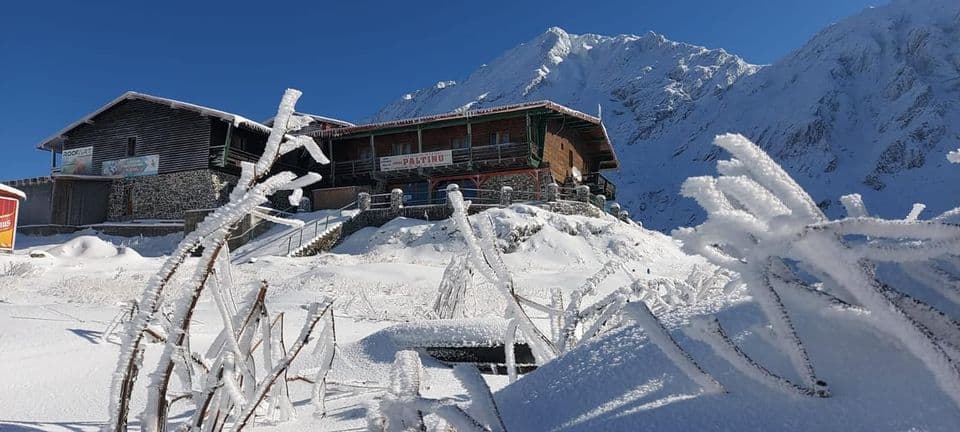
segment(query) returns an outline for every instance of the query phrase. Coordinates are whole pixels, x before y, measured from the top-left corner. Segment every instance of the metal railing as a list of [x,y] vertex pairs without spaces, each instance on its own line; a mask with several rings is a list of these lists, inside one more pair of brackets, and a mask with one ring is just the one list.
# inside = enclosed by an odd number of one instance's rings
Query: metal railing
[[[312,231],[312,236],[307,236],[307,242],[312,241],[321,235],[329,231],[331,227],[331,222],[332,214],[329,214],[322,219],[318,219],[301,227],[294,232],[287,236],[287,249],[285,255],[289,256],[293,252],[300,248],[304,245],[304,232],[308,233]],[[357,200],[337,209],[336,219],[344,219],[344,212],[357,207]],[[298,239],[294,246],[294,238]],[[342,223],[342,221],[338,221],[333,224]]]

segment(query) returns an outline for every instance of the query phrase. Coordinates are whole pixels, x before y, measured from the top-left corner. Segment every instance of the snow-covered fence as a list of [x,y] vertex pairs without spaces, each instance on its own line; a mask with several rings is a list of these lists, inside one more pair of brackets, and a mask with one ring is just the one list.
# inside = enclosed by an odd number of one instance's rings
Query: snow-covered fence
[[[928,275],[935,286],[943,282],[935,268],[925,265],[935,259],[951,259],[960,253],[960,227],[938,218],[926,221],[918,220],[921,207],[916,206],[904,220],[886,220],[868,217],[860,196],[849,195],[840,199],[851,217],[830,221],[804,190],[778,165],[758,147],[742,136],[729,134],[716,137],[715,143],[732,154],[732,159],[718,161],[719,177],[693,177],[684,182],[682,193],[696,200],[709,213],[706,222],[694,228],[674,230],[674,237],[682,240],[686,251],[703,255],[715,264],[736,272],[771,323],[779,344],[801,376],[802,383],[796,384],[774,376],[738,351],[716,322],[701,326],[706,341],[733,364],[759,380],[784,389],[798,388],[801,393],[823,396],[829,394],[826,386],[817,376],[780,296],[788,294],[849,310],[860,309],[870,313],[860,315],[896,339],[925,364],[945,393],[960,406],[960,357],[953,342],[960,327],[933,307],[896,291],[878,278],[874,267],[877,262],[894,263],[915,270],[921,280]],[[818,279],[829,292],[819,291],[804,282]],[[957,208],[940,216],[948,218]]]
[[[274,385],[306,343],[315,326],[330,310],[330,301],[326,300],[312,305],[300,337],[289,349],[284,349],[281,331],[275,331],[263,301],[267,284],[247,293],[245,302],[236,302],[227,242],[231,230],[241,219],[258,210],[277,191],[290,190],[290,204],[297,204],[302,196],[302,188],[319,180],[320,176],[314,172],[298,177],[289,172],[272,173],[273,165],[282,155],[303,148],[320,164],[330,163],[311,137],[287,134],[311,122],[312,118],[294,115],[294,106],[301,92],[287,89],[282,99],[263,153],[256,163],[242,162],[241,175],[228,203],[212,212],[187,235],[154,277],[150,279],[139,302],[137,314],[127,325],[123,336],[116,370],[113,376],[108,410],[110,419],[103,429],[111,431],[126,431],[131,398],[139,373],[143,368],[144,346],[163,309],[169,311],[170,318],[159,337],[165,345],[147,386],[147,403],[140,417],[142,431],[158,431],[167,428],[171,403],[183,400],[193,404],[194,418],[184,428],[212,430],[215,422],[222,428],[229,421],[237,431],[253,423],[253,414],[267,402],[266,411],[271,418],[283,420],[292,417],[292,406],[283,386]],[[205,359],[191,351],[190,330],[193,314],[203,291],[210,292],[220,314],[223,328],[219,337]],[[175,306],[164,303],[164,291],[176,279],[187,256],[200,247],[203,252],[188,285]],[[259,345],[267,375],[258,380],[255,374],[254,351]],[[170,385],[175,375],[184,387],[183,394],[170,396]],[[301,227],[302,222],[261,214],[273,221]]]

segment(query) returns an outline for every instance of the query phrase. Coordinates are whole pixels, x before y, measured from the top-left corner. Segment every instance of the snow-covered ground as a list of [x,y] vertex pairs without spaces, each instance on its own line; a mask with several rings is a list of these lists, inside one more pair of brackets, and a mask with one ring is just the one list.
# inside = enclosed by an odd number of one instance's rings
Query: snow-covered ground
[[[510,431],[579,430],[955,430],[960,414],[916,358],[857,318],[799,306],[793,309],[798,330],[808,342],[810,354],[835,395],[828,399],[794,397],[775,392],[745,376],[681,331],[691,316],[717,312],[731,336],[753,357],[777,372],[791,378],[790,362],[771,346],[772,336],[756,306],[740,291],[703,298],[693,304],[681,304],[660,314],[681,345],[728,389],[726,394],[705,395],[634,327],[620,329],[585,344],[508,386],[505,376],[487,376]],[[110,320],[122,310],[118,303],[135,298],[175,244],[177,238],[133,239],[77,235],[19,239],[24,249],[0,259],[0,430],[93,430],[107,418],[107,396],[119,346],[100,339]],[[272,313],[286,312],[291,337],[306,314],[300,306],[325,294],[334,296],[339,349],[331,374],[327,418],[314,418],[309,385],[290,382],[298,419],[265,430],[364,430],[367,406],[383,394],[395,352],[408,344],[409,331],[432,316],[432,306],[444,268],[465,246],[452,220],[429,222],[399,218],[381,227],[360,230],[328,254],[303,258],[266,257],[236,266],[236,276],[247,288],[264,279],[271,283],[267,303]],[[671,237],[608,218],[557,215],[532,206],[516,205],[475,215],[491,218],[520,294],[547,304],[552,286],[569,293],[610,260],[622,261],[635,277],[687,279],[692,272],[710,272],[714,268],[700,257],[685,255]],[[428,374],[425,397],[463,397],[463,391],[447,367],[423,355]],[[208,344],[220,329],[216,308],[211,299],[202,298],[191,334],[194,344]],[[469,307],[478,315],[501,315],[502,299],[482,284],[471,292]],[[597,299],[628,283],[629,278],[621,272],[600,283]],[[310,355],[300,357],[290,372],[312,366]],[[161,347],[150,346],[145,363],[155,362]],[[135,394],[133,412],[143,407],[143,395]],[[544,316],[532,315],[536,324],[547,326]],[[389,327],[407,321],[406,330]]]

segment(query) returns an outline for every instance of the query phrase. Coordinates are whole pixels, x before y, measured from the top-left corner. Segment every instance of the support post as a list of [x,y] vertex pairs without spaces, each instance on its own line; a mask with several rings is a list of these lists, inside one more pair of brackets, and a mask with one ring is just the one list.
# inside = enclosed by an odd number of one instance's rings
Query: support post
[[228,157],[232,140],[233,130],[234,128],[233,123],[228,123],[225,141],[221,159],[221,166],[226,167],[227,165]]
[[333,154],[333,138],[328,141],[328,151],[327,155],[330,162],[330,184],[332,188],[336,186],[335,180],[336,168],[335,170],[336,165]]
[[422,153],[423,152],[422,143],[423,145],[422,134],[422,127],[418,127],[417,131],[417,135],[418,153]]
[[599,194],[594,197],[594,204],[599,208],[602,210],[605,208],[606,198],[606,196],[602,194]]
[[589,197],[590,193],[589,186],[585,185],[580,185],[575,187],[576,200],[585,203],[589,202]]
[[472,133],[472,128],[471,124],[468,119],[466,124],[467,132],[467,142],[469,161],[469,166],[472,167],[473,161],[473,157],[472,150],[473,146]]
[[[459,191],[459,187],[456,183],[452,183],[446,186],[446,193],[448,194],[453,191]],[[450,199],[446,197],[446,203],[448,207],[452,208]]]
[[552,182],[546,186],[546,202],[554,202],[558,200],[559,196],[559,186],[556,182]]
[[609,209],[609,213],[618,218],[621,211],[621,204],[615,202],[611,204]]
[[502,186],[500,193],[500,205],[504,207],[509,206],[512,202],[513,188],[509,186]]
[[371,195],[366,192],[360,192],[357,198],[357,202],[358,208],[361,212],[364,211],[370,210],[371,206]]
[[398,188],[393,188],[390,193],[390,208],[391,212],[398,212],[403,206],[403,191]]

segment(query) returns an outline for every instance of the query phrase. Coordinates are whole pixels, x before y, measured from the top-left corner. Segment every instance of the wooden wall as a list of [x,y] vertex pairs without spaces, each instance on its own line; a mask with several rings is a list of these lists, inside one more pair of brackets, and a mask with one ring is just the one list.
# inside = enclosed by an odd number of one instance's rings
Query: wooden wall
[[573,164],[583,175],[589,172],[583,157],[584,150],[583,141],[584,137],[577,130],[565,128],[562,120],[549,120],[547,126],[543,160],[548,163],[555,180],[560,183],[564,182],[570,175],[571,169],[570,161],[572,153]]
[[159,155],[159,174],[181,171],[207,168],[209,164],[209,150],[211,134],[211,121],[220,121],[189,110],[177,109],[147,101],[134,99],[124,101],[94,118],[93,123],[79,126],[66,135],[65,149],[93,146],[92,175],[101,175],[102,161],[126,158],[127,141],[129,137],[137,137],[135,156]]

